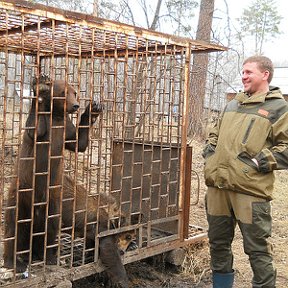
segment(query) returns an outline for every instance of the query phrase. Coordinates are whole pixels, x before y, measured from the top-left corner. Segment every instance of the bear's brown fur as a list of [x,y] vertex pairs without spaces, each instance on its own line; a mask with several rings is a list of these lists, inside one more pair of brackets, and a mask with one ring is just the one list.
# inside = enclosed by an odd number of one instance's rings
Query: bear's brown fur
[[[33,82],[34,99],[27,119],[17,166],[15,172],[18,177],[13,180],[9,189],[5,217],[4,267],[15,268],[17,272],[24,271],[29,263],[29,258],[42,260],[46,255],[46,263],[51,264],[56,262],[54,243],[59,229],[60,215],[60,196],[63,166],[63,152],[64,148],[74,151],[85,151],[88,144],[89,127],[95,122],[98,115],[102,112],[103,108],[101,104],[93,103],[88,105],[81,117],[78,132],[67,114],[78,111],[79,106],[74,88],[61,80],[54,80],[53,85],[48,77],[43,76]],[[44,237],[47,230],[47,239]],[[46,244],[46,251],[43,250]]]
[[[83,185],[75,184],[75,180],[65,174],[63,181],[62,226],[64,232],[69,233],[69,226],[72,231],[72,226],[74,222],[74,231],[75,237],[84,237],[84,232],[87,241],[95,242],[95,235],[97,228],[99,232],[108,230],[113,226],[118,227],[118,223],[114,223],[113,219],[122,221],[126,221],[124,215],[120,215],[119,205],[113,197],[104,193],[102,193],[95,195],[87,195],[87,191]],[[85,227],[85,218],[87,222],[86,231],[84,231]],[[75,218],[73,222],[73,217]]]
[[[119,205],[112,196],[101,193],[98,195],[88,197],[86,189],[81,185],[75,185],[75,181],[70,177],[64,174],[63,189],[63,200],[62,229],[67,233],[72,233],[73,216],[75,216],[74,221],[74,236],[82,238],[86,235],[86,249],[94,248],[97,229],[101,232],[121,226],[126,225],[126,217],[120,213]],[[135,239],[136,233],[132,230],[99,238],[99,257],[106,270],[105,270],[112,285],[116,287],[128,287],[128,280],[125,268],[121,260],[121,253],[125,252],[128,247]],[[139,216],[131,217],[131,224],[137,224]],[[86,233],[85,232],[85,218],[87,222]],[[88,258],[91,258],[90,252]]]

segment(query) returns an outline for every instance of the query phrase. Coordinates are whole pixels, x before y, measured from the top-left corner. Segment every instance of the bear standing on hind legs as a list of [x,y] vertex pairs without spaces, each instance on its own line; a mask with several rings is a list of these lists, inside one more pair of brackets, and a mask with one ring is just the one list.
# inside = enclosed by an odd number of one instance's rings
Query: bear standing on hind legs
[[[60,198],[63,168],[63,152],[65,148],[71,151],[85,151],[88,144],[89,130],[103,110],[103,105],[94,102],[88,105],[81,117],[78,131],[67,114],[76,112],[79,108],[74,88],[62,80],[51,81],[48,77],[43,76],[33,81],[34,99],[27,119],[19,155],[18,164],[15,171],[18,177],[13,180],[9,189],[5,217],[4,267],[9,268],[16,268],[17,273],[25,271],[30,260],[41,260],[46,259],[46,264],[55,264],[56,258],[56,251],[54,246],[60,223]],[[45,241],[45,233],[47,233],[47,238]],[[47,247],[44,251],[45,243]]]

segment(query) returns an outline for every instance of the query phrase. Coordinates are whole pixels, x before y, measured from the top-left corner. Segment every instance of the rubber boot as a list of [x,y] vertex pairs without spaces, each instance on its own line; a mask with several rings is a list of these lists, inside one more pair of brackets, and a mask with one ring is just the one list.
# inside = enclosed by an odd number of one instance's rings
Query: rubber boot
[[213,281],[213,288],[231,288],[233,287],[234,277],[234,271],[230,273],[221,273],[213,272],[213,277],[212,275]]

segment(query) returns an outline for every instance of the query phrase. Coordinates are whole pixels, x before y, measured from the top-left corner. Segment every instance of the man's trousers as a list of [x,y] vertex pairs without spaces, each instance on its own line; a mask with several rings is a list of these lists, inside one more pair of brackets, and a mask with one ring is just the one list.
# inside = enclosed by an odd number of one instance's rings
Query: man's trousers
[[208,230],[208,234],[210,246],[211,262],[211,268],[214,272],[225,273],[230,273],[233,269],[233,256],[231,246],[234,236],[236,224],[238,224],[243,238],[244,252],[248,255],[253,274],[252,284],[254,288],[270,288],[275,287],[276,275],[276,271],[273,265],[272,250],[272,246],[269,241],[271,234],[272,221],[271,216],[271,205],[269,201],[261,198],[209,186],[206,195],[206,206],[207,218],[209,226]]

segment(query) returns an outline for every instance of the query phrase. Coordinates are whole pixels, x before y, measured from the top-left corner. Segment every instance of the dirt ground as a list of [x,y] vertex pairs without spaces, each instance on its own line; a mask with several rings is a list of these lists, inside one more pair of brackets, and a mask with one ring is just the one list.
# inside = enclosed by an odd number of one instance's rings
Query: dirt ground
[[[185,248],[186,252],[186,257],[181,267],[173,267],[161,261],[161,256],[146,260],[125,265],[130,281],[130,287],[137,288],[154,288],[165,287],[170,288],[175,287],[179,288],[192,287],[206,288],[211,287],[211,272],[209,268],[209,249],[207,239],[201,242]],[[288,187],[288,171],[278,171],[276,181],[274,199],[272,203],[273,207],[273,229],[271,242],[274,244],[274,258],[277,271],[277,287],[282,288],[288,287],[288,236],[287,232],[288,222]],[[193,150],[193,170],[197,172],[201,180],[200,189],[199,201],[197,205],[191,207],[191,212],[190,223],[207,229],[204,206],[204,196],[206,188],[203,182],[203,161],[201,154],[203,142],[192,142]],[[248,258],[243,252],[242,243],[242,237],[237,227],[235,239],[233,243],[235,278],[234,288],[247,288],[251,287],[251,281],[252,273],[249,265]],[[73,283],[73,288],[79,288],[106,287],[103,277],[99,274]],[[195,174],[193,173],[193,183],[196,183]],[[193,202],[196,197],[192,194]]]

